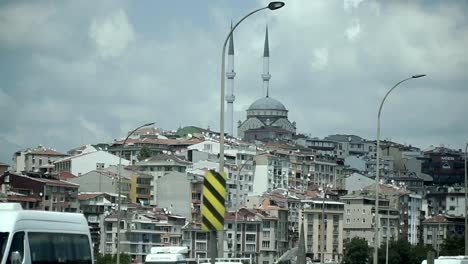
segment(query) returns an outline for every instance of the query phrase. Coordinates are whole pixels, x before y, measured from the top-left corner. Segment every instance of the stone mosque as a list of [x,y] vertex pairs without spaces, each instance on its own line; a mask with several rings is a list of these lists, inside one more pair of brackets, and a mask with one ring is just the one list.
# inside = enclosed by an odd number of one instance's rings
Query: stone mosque
[[[270,96],[269,87],[269,81],[271,77],[269,70],[269,49],[268,28],[266,28],[263,57],[263,73],[261,77],[263,81],[263,97],[253,102],[247,110],[247,119],[244,121],[238,121],[237,132],[237,137],[241,138],[247,141],[271,141],[275,140],[286,141],[292,140],[292,138],[296,133],[296,123],[289,121],[287,108],[279,101]],[[226,74],[228,81],[228,89],[226,98],[227,106],[227,126],[229,135],[233,135],[233,104],[235,97],[233,92],[235,72],[234,71],[234,45],[232,36],[229,43],[228,56],[228,68]]]

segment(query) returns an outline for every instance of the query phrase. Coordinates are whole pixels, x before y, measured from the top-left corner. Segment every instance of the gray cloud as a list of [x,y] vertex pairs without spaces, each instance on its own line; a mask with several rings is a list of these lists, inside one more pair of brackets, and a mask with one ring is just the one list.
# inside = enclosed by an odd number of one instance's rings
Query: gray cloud
[[[99,3],[70,1],[66,2],[12,2],[1,5],[0,12],[0,52],[3,59],[0,63],[0,121],[0,160],[8,161],[15,150],[41,144],[65,151],[80,144],[111,140],[121,136],[128,130],[141,123],[152,121],[163,128],[175,129],[180,125],[195,125],[217,129],[219,121],[219,67],[222,40],[227,32],[231,18],[238,19],[248,11],[267,2],[245,3],[245,7],[231,7],[228,2],[217,2],[207,8],[196,8],[189,12],[175,12],[177,4],[166,3],[155,8],[151,2],[140,2],[138,6],[127,2],[105,1]],[[468,7],[462,2],[394,1],[384,2],[367,0],[343,1],[288,1],[285,8],[274,12],[264,12],[248,19],[236,31],[235,121],[245,118],[245,109],[262,94],[261,88],[262,54],[265,24],[269,23],[271,66],[271,95],[283,102],[290,111],[290,119],[297,121],[299,131],[321,137],[334,133],[354,133],[370,138],[375,138],[376,112],[383,95],[393,84],[409,75],[423,72],[428,74],[427,78],[407,82],[388,98],[383,112],[382,137],[424,147],[442,143],[458,148],[468,140],[466,72],[468,61],[464,47],[468,44],[468,19],[464,16]]]

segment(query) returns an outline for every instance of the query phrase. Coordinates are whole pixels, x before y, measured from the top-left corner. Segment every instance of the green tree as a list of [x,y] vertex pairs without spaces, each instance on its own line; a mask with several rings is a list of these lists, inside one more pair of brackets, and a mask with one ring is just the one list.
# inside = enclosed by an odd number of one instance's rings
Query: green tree
[[[95,263],[98,264],[112,264],[116,263],[117,256],[116,255],[108,254],[98,254],[96,257]],[[120,263],[125,264],[131,264],[131,258],[129,255],[122,253],[120,255]]]
[[419,244],[417,245],[412,247],[412,253],[414,257],[415,261],[416,264],[422,263],[423,260],[427,259],[427,255],[429,251],[434,251],[434,249],[429,245]]
[[465,250],[464,243],[464,237],[462,236],[448,236],[441,245],[440,251],[439,255],[444,256],[451,256],[464,255],[464,248]]
[[368,245],[367,241],[364,238],[354,237],[345,245],[345,249],[342,263],[345,264],[357,264],[368,263],[371,253],[371,249]]
[[[412,251],[413,247],[407,240],[399,239],[401,240],[392,240],[389,242],[388,257],[388,264],[412,264],[417,262],[415,258]],[[386,262],[386,245],[387,244],[383,243],[380,248],[378,252],[378,263],[385,264]]]
[[142,147],[138,154],[137,158],[139,161],[143,160],[152,156],[151,150],[150,150],[148,146],[146,146],[146,145]]

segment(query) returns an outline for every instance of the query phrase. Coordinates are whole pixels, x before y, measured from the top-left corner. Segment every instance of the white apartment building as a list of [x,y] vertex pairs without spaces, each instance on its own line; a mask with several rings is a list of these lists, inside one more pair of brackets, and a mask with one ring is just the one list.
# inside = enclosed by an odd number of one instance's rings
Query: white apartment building
[[[108,167],[112,165],[117,166],[119,163],[119,157],[108,152],[100,150],[96,151],[83,153],[72,156],[66,157],[55,161],[54,164],[56,172],[60,172],[65,171],[72,173],[73,175],[80,176],[91,171],[96,170],[103,169]],[[130,165],[130,161],[124,159],[120,160],[122,165]]]
[[[185,218],[178,216],[169,214],[163,211],[157,212],[122,212],[121,233],[121,252],[130,255],[132,259],[136,259],[136,263],[143,263],[146,255],[150,253],[151,247],[160,246],[180,246],[182,243],[182,228],[185,224]],[[101,230],[101,243],[104,244],[104,254],[116,254],[117,248],[117,214],[111,214],[105,218],[103,230]]]
[[[372,197],[368,197],[360,195],[347,195],[341,197],[340,200],[345,204],[344,225],[344,239],[347,241],[354,237],[359,237],[364,238],[368,241],[369,245],[374,245],[375,241],[375,199]],[[378,244],[384,243],[387,239],[398,239],[399,216],[400,212],[397,210],[389,207],[389,201],[385,199],[379,199],[379,212],[380,228]]]
[[288,188],[288,180],[289,160],[287,158],[270,154],[264,154],[255,156],[255,175],[253,187],[253,195],[260,195],[266,192],[270,192],[275,189],[280,188]]
[[[311,254],[313,259],[320,259],[323,254],[325,261],[334,261],[341,262],[343,255],[343,249],[344,207],[345,207],[344,203],[340,202],[325,200],[303,200],[304,207],[301,211],[301,217],[299,221],[299,226],[304,225],[304,234],[306,250],[306,254]],[[322,222],[322,214],[324,218]]]
[[[225,149],[224,153],[225,157],[225,167],[224,172],[226,173],[227,181],[227,194],[226,198],[228,207],[233,208],[244,203],[247,196],[253,194],[254,190],[255,169],[254,162],[254,158],[257,153],[255,145],[246,144],[242,144],[235,142],[229,142],[225,144]],[[218,171],[219,167],[219,143],[214,140],[205,140],[205,141],[188,147],[189,159],[193,161],[193,165],[188,168],[188,172],[198,169],[213,169]],[[267,175],[260,171],[259,176],[261,179]]]

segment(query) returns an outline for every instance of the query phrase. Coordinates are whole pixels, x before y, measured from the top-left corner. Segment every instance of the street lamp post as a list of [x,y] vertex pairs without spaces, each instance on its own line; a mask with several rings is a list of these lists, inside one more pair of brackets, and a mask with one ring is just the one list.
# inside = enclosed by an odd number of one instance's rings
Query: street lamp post
[[328,184],[324,187],[326,188],[322,188],[323,194],[322,204],[321,221],[321,253],[321,262],[319,263],[325,263],[325,242],[326,244],[325,235],[325,218],[324,220],[325,212],[325,202],[326,194],[329,189],[333,187],[333,185],[329,184]]
[[418,75],[414,75],[399,82],[394,85],[385,95],[380,105],[378,113],[377,124],[377,130],[376,163],[376,174],[375,183],[376,187],[375,192],[375,219],[374,250],[373,263],[378,264],[378,260],[379,234],[379,209],[378,211],[379,205],[379,178],[380,170],[379,166],[380,166],[379,162],[380,156],[380,118],[383,105],[388,95],[399,85],[407,80],[414,79],[426,76],[425,74],[420,74]]
[[121,207],[121,162],[123,153],[123,149],[125,146],[126,142],[128,139],[133,133],[141,128],[148,126],[154,125],[154,121],[153,123],[148,123],[140,126],[131,131],[127,136],[123,142],[119,157],[118,176],[118,198],[117,219],[117,259],[116,264],[120,264],[120,235]]
[[[260,8],[253,11],[247,14],[234,25],[229,32],[224,42],[222,52],[221,75],[220,116],[220,137],[219,141],[220,145],[219,166],[219,173],[223,173],[224,169],[224,114],[225,80],[225,52],[227,43],[232,34],[239,24],[243,21],[248,17],[262,10],[268,9],[273,10],[279,9],[286,5],[282,2],[276,1],[275,2],[271,2],[265,7]],[[216,236],[216,231],[211,231],[211,251],[212,249],[211,258],[211,262],[214,264],[217,252],[216,247],[217,247]]]
[[468,256],[468,214],[467,216],[468,210],[468,164],[467,158],[468,160],[468,144],[467,142],[465,149],[465,170],[464,168],[465,176],[465,181],[464,179],[465,187],[464,185],[465,189],[465,256]]

